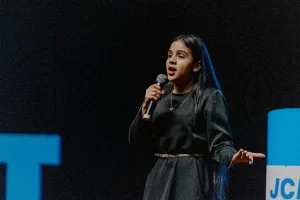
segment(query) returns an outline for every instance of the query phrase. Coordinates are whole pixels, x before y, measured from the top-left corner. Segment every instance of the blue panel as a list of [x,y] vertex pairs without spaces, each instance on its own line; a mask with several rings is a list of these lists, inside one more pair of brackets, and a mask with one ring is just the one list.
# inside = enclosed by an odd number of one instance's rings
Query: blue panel
[[267,165],[283,165],[300,166],[300,108],[286,108],[284,109],[274,110],[268,113],[268,130],[267,153]]
[[60,165],[61,147],[61,139],[59,135],[47,134],[13,134],[0,134],[0,162],[6,165],[6,200],[18,200],[20,199],[41,200],[41,192],[42,174],[41,165]]

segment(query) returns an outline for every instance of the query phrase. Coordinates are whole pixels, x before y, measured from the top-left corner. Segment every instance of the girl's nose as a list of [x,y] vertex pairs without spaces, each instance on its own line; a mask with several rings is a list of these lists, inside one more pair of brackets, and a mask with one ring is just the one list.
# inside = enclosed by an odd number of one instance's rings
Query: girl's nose
[[171,64],[175,64],[176,63],[174,58],[173,57],[169,59],[169,63]]

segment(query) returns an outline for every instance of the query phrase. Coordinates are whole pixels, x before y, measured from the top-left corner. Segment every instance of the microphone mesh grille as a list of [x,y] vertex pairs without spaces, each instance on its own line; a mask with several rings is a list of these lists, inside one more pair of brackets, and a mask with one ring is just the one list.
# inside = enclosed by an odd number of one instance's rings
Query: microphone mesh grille
[[167,76],[164,74],[159,74],[157,77],[156,82],[157,80],[157,83],[165,84],[167,81]]

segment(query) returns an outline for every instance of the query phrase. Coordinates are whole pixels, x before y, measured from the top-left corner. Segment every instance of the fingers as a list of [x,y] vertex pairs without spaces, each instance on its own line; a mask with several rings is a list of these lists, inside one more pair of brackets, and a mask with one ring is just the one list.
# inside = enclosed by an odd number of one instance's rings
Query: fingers
[[236,160],[238,162],[248,162],[250,165],[253,164],[253,157],[252,153],[247,151],[247,150],[240,149],[238,152],[238,154]]
[[254,159],[259,158],[266,158],[266,155],[262,153],[257,153],[249,152],[246,150],[240,149],[238,153],[238,158],[241,160],[243,160],[247,162],[247,160],[250,165],[253,164],[254,160]]
[[241,159],[245,158],[247,153],[247,150],[242,150],[241,148],[240,152],[241,150]]
[[161,90],[161,88],[158,84],[154,84],[149,87],[153,87],[157,89]]
[[264,158],[266,157],[265,154],[261,153],[255,153],[246,151],[248,150],[240,149],[233,157],[232,162],[235,163],[249,163],[247,164],[252,165],[254,161],[254,158]]
[[245,150],[241,149],[238,151],[238,157],[241,158],[243,157],[243,151]]
[[146,91],[145,98],[145,106],[147,106],[147,103],[152,100],[156,101],[156,102],[160,100],[161,96],[164,94],[164,90],[162,90],[160,86],[156,84],[152,84],[154,85],[149,86]]
[[252,165],[253,163],[253,154],[251,152],[247,152],[246,154],[246,158],[247,158],[249,164]]
[[252,153],[254,158],[266,158],[266,155],[262,153]]

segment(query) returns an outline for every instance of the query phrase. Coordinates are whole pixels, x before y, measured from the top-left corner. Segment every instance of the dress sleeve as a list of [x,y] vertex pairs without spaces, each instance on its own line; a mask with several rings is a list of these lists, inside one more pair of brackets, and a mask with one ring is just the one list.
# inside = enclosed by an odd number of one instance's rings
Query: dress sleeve
[[144,120],[141,116],[141,112],[142,106],[141,106],[133,121],[131,123],[129,129],[128,137],[129,143],[134,144],[140,144],[148,142],[150,139],[151,141],[154,125],[155,124],[151,121]]
[[218,90],[214,90],[211,94],[205,106],[204,111],[206,122],[206,128],[207,136],[208,148],[212,155],[214,160],[220,163],[230,164],[233,155],[238,151],[234,149],[229,124],[227,118],[227,110],[223,94]]

